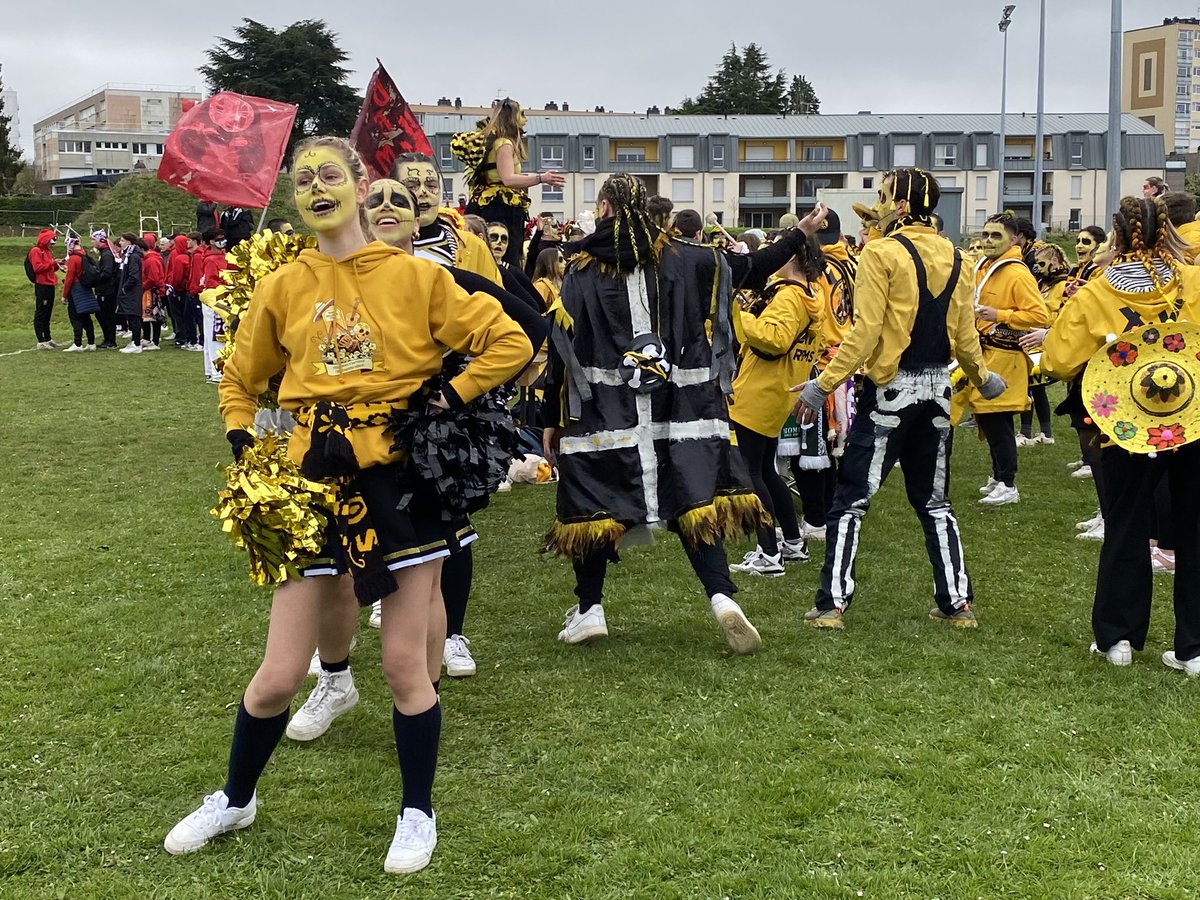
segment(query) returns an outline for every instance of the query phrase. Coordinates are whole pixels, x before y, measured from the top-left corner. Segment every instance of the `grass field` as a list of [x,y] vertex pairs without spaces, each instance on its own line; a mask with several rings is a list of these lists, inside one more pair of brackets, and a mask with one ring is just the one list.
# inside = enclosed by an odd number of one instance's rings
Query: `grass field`
[[[1094,510],[1092,485],[1065,477],[1072,442],[1062,426],[1058,445],[1021,451],[1021,505],[985,511],[975,503],[986,456],[971,430],[958,432],[953,488],[978,597],[979,631],[955,632],[929,620],[931,582],[919,530],[896,481],[885,486],[867,521],[860,560],[860,593],[842,634],[817,633],[799,624],[815,589],[818,562],[803,563],[778,580],[741,579],[741,601],[767,643],[755,658],[730,657],[674,539],[630,551],[611,577],[606,601],[612,637],[594,647],[564,648],[554,638],[571,597],[568,565],[535,556],[537,538],[552,518],[553,488],[517,487],[478,517],[477,581],[468,623],[480,675],[444,686],[445,727],[436,796],[440,842],[431,867],[413,877],[384,876],[381,863],[394,827],[399,782],[376,632],[363,628],[354,660],[363,702],[314,745],[282,744],[261,783],[258,823],[190,858],[170,858],[160,846],[167,829],[222,783],[236,703],[261,654],[269,603],[208,515],[228,453],[198,354],[6,354],[31,345],[24,276],[0,255],[0,374],[5,403],[0,532],[0,723],[0,898],[437,897],[1185,898],[1196,895],[1197,688],[1157,660],[1172,637],[1168,582],[1161,578],[1149,643],[1129,670],[1088,657],[1090,597],[1098,545],[1076,542],[1072,524]],[[65,316],[58,311],[55,336],[65,340]]]

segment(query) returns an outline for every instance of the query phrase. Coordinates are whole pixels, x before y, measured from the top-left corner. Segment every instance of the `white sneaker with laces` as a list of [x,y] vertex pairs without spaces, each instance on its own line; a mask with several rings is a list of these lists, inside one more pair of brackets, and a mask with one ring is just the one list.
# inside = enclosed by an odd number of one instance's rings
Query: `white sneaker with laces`
[[[310,677],[315,677],[319,675],[322,670],[319,650],[314,650],[310,663],[307,675]],[[357,641],[357,636],[351,638],[350,651],[354,651]]]
[[370,617],[369,615],[368,626],[377,629],[381,627],[381,601],[376,601],[372,603]]
[[713,614],[723,631],[728,645],[737,654],[751,654],[762,648],[762,641],[758,631],[748,619],[738,604],[731,598],[723,594],[716,594],[711,599],[711,609]]
[[426,867],[429,863],[437,842],[436,827],[436,816],[428,816],[423,812],[414,808],[405,808],[397,819],[397,828],[385,860],[384,872],[396,874],[416,872]]
[[756,550],[746,556],[742,563],[729,565],[730,571],[742,573],[746,573],[770,577],[777,577],[783,575],[785,570],[782,563],[782,554],[778,553],[772,556],[765,553],[761,547],[757,547]]
[[1051,445],[1055,444],[1055,440],[1052,436],[1044,434],[1038,434],[1033,438],[1034,442],[1044,445]]
[[87,344],[83,349],[88,352],[93,352],[97,350],[97,345],[93,344]]
[[1162,655],[1162,662],[1168,667],[1182,671],[1189,677],[1193,677],[1200,676],[1200,657],[1193,658],[1188,660],[1179,660],[1173,650],[1167,650]]
[[985,505],[994,506],[1014,504],[1018,503],[1020,498],[1018,490],[1015,486],[1009,486],[1003,483],[999,483],[991,493],[980,499],[979,503]]
[[1090,652],[1101,655],[1106,657],[1109,663],[1115,666],[1123,667],[1132,665],[1132,651],[1130,641],[1121,639],[1106,651],[1101,651],[1095,641],[1090,646]]
[[213,794],[206,796],[201,806],[174,826],[163,841],[167,852],[176,855],[190,853],[200,850],[214,838],[228,832],[245,828],[254,822],[256,815],[256,793],[244,808],[228,807],[228,799],[222,789]]
[[1083,465],[1071,473],[1071,477],[1078,479],[1088,479],[1093,477],[1091,466]]
[[1084,531],[1090,530],[1103,522],[1103,517],[1099,510],[1091,519],[1075,523],[1077,530]]
[[61,352],[68,353],[73,353],[84,352],[84,347],[81,345],[71,344],[64,350]]
[[35,349],[40,350],[51,350],[55,348],[48,342],[42,342],[40,341],[36,343]]
[[138,354],[142,352],[142,347],[139,345],[131,342],[130,344],[118,351],[119,352],[125,354]]
[[1077,460],[1071,462],[1067,464],[1067,469],[1072,472],[1076,471],[1083,466],[1083,460]]
[[585,612],[580,612],[578,605],[571,607],[566,613],[562,630],[559,632],[558,639],[568,644],[574,644],[585,643],[609,636],[603,607],[599,604],[595,604]]
[[159,351],[161,348],[160,344],[149,342],[143,342],[142,349],[146,351]]
[[1151,553],[1152,573],[1157,574],[1175,575],[1176,567],[1175,551],[1165,551],[1156,546],[1151,549]]
[[458,678],[474,676],[477,670],[476,664],[468,648],[470,641],[462,635],[451,635],[445,640],[443,658],[443,662],[448,676]]
[[999,482],[993,477],[989,477],[987,482],[979,489],[979,493],[986,496],[992,493],[1000,482]]
[[801,535],[805,540],[822,542],[826,540],[826,525],[817,526],[811,525],[803,520],[801,523]]
[[809,560],[809,551],[803,536],[793,541],[787,540],[782,541],[780,545],[782,558],[782,562],[803,561]]
[[334,673],[322,671],[318,674],[318,683],[305,702],[288,723],[286,734],[291,739],[304,742],[315,740],[327,731],[335,719],[351,709],[358,703],[359,695],[354,683],[350,668]]
[[1023,435],[1017,435],[1015,441],[1017,448],[1024,448],[1034,446],[1039,442],[1034,438]]
[[1105,524],[1102,518],[1098,524],[1091,528],[1076,535],[1076,540],[1085,540],[1103,542],[1105,535]]

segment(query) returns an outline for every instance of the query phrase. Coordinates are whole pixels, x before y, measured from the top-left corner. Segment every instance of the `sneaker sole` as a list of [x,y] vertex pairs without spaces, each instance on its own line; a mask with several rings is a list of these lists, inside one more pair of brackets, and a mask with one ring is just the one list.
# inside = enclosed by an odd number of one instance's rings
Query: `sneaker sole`
[[385,859],[384,872],[390,874],[410,874],[421,870],[427,867],[431,860],[432,852],[436,847],[436,842],[434,846],[423,858],[416,861],[402,864],[398,863],[394,863]]
[[1186,663],[1175,660],[1170,660],[1163,658],[1164,665],[1175,670],[1182,671],[1187,677],[1192,678],[1200,676],[1200,671],[1191,671],[1187,668]]
[[464,667],[452,668],[447,665],[446,670],[447,676],[455,678],[462,678],[475,676],[477,671],[477,667],[473,665],[468,668]]
[[963,619],[945,616],[941,616],[930,613],[929,616],[931,620],[943,623],[955,628],[964,629],[971,629],[979,627],[978,620],[973,618],[969,619]]
[[193,845],[168,844],[169,838],[164,842],[164,848],[169,854],[178,856],[197,852],[205,847],[214,840],[224,835],[247,828],[254,823],[256,815],[229,827],[206,841]]
[[591,626],[571,636],[560,633],[558,639],[562,642],[571,645],[589,643],[608,637],[608,632],[606,626]]
[[763,571],[754,567],[738,566],[730,566],[730,571],[737,573],[757,575],[763,577],[782,577],[785,573],[782,569],[779,571]]
[[717,616],[717,620],[724,633],[728,645],[736,654],[745,655],[754,653],[761,649],[762,641],[758,631],[743,613],[737,610],[725,610]]
[[310,742],[320,737],[327,732],[337,718],[354,708],[358,703],[359,698],[357,692],[353,696],[353,702],[333,714],[323,727],[309,727],[293,728],[295,720],[290,721],[285,733],[288,738],[300,742]]

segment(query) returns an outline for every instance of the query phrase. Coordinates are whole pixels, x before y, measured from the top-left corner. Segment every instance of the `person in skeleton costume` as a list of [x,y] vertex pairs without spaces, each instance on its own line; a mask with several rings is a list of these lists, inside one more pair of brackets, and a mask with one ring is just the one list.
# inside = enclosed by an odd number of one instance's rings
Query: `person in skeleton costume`
[[979,429],[987,440],[992,460],[992,475],[981,489],[981,504],[991,506],[1019,503],[1019,493],[1015,485],[1017,466],[1017,448],[1013,414],[1025,412],[1030,406],[1029,383],[1031,362],[1018,342],[1026,331],[1049,325],[1049,314],[1034,276],[1023,262],[1023,254],[1017,243],[1017,222],[1007,213],[989,218],[982,232],[984,258],[975,268],[977,325],[987,367],[1005,380],[1008,389],[998,397],[986,398],[976,390],[969,390],[966,398]]
[[[1040,243],[1034,249],[1035,266],[1033,270],[1046,305],[1050,323],[1052,323],[1065,302],[1064,292],[1069,278],[1069,265],[1061,249],[1054,244]],[[1029,394],[1032,408],[1021,412],[1021,429],[1016,441],[1018,448],[1036,445],[1054,443],[1050,406],[1047,394],[1049,383],[1038,367],[1031,377]],[[1023,350],[1030,354],[1031,360],[1040,360],[1041,345],[1030,340],[1032,332],[1022,336],[1019,342]],[[1035,412],[1039,423],[1039,433],[1035,438],[1032,433]]]
[[505,260],[510,240],[507,226],[498,222],[488,222],[485,227],[483,238],[487,243],[501,275],[504,288],[509,292],[526,298],[536,306],[540,303],[538,291],[534,288],[531,278],[519,267],[511,265]]
[[[545,451],[559,466],[556,522],[544,540],[543,551],[568,556],[575,567],[577,604],[568,611],[559,639],[572,645],[608,636],[601,600],[606,570],[627,531],[664,522],[677,532],[711,602],[711,609],[734,653],[752,653],[761,647],[761,637],[735,601],[722,539],[748,532],[770,520],[752,491],[746,469],[731,444],[724,394],[731,388],[732,362],[730,267],[715,249],[674,241],[657,258],[653,247],[658,232],[647,216],[645,187],[636,177],[622,173],[611,175],[598,193],[597,227],[571,262],[562,286],[562,306],[552,333],[546,404]],[[705,331],[711,316],[713,331],[711,343]]]
[[837,485],[827,520],[826,553],[815,607],[803,616],[806,625],[839,630],[857,585],[855,563],[862,521],[873,497],[898,461],[901,465],[908,497],[922,524],[934,577],[935,605],[929,617],[959,627],[976,627],[971,591],[956,520],[949,500],[950,404],[949,362],[954,355],[985,396],[998,397],[1006,386],[1001,378],[987,371],[974,324],[972,279],[954,245],[938,236],[931,218],[940,196],[937,181],[923,169],[907,168],[885,174],[870,221],[880,236],[868,242],[860,254],[854,292],[855,322],[835,357],[818,377],[792,389],[799,392],[797,413],[810,420],[824,405],[831,392],[866,365],[862,396],[839,468]]

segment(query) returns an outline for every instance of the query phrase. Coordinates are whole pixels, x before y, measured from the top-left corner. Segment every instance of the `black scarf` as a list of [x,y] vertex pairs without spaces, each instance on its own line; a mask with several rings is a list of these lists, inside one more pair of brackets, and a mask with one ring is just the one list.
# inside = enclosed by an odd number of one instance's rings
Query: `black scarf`
[[[601,263],[624,273],[632,272],[636,268],[649,264],[652,258],[652,239],[642,223],[634,216],[623,214],[606,218],[597,222],[595,232],[574,243],[579,252],[586,253]],[[617,228],[618,221],[622,227]]]

